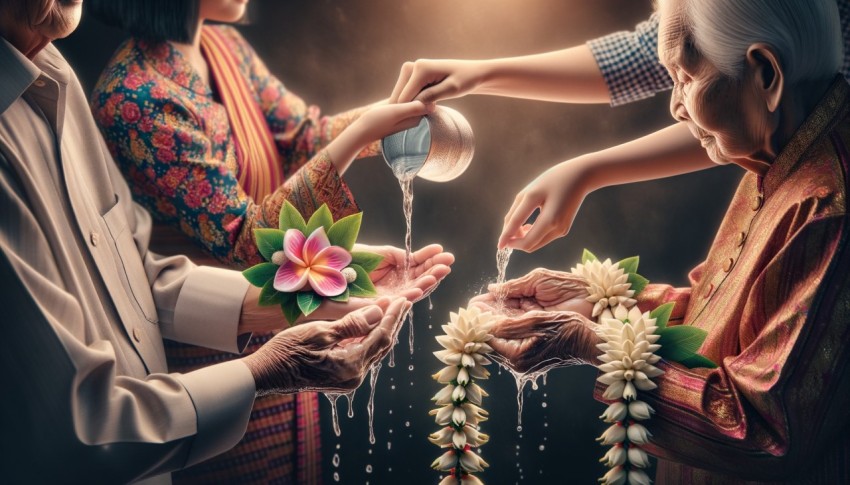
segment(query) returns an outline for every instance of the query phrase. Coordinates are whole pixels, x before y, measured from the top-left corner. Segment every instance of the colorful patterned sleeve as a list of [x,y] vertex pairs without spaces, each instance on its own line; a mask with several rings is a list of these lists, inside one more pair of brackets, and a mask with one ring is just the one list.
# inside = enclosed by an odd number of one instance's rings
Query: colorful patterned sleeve
[[847,424],[846,410],[850,400],[850,374],[845,371],[850,362],[850,348],[846,344],[850,336],[850,305],[846,291],[850,269],[850,255],[845,251],[837,258],[846,216],[840,213],[808,222],[775,256],[752,287],[743,315],[754,315],[753,321],[741,322],[737,342],[746,342],[737,354],[725,358],[716,369],[690,369],[663,361],[658,365],[666,373],[655,379],[659,388],[641,395],[657,412],[648,426],[653,436],[646,450],[665,459],[757,480],[777,480],[809,467],[818,454]]
[[[253,239],[253,229],[276,225],[280,208],[285,200],[290,200],[304,215],[309,215],[323,203],[327,203],[337,218],[358,211],[351,193],[339,177],[330,160],[322,152],[311,163],[288,178],[285,184],[261,201],[254,201],[243,191],[237,179],[233,144],[222,142],[230,136],[229,132],[204,133],[201,119],[186,107],[172,100],[162,85],[150,82],[128,89],[123,82],[112,82],[96,89],[92,102],[93,111],[110,149],[133,190],[135,198],[160,220],[178,227],[221,261],[242,266],[262,262]],[[209,112],[206,116],[216,116],[216,112]],[[227,116],[221,110],[217,116]]]
[[[231,42],[235,52],[243,59],[242,66],[251,82],[259,104],[284,160],[284,172],[287,177],[306,163],[366,111],[368,107],[357,108],[332,116],[323,116],[318,106],[308,104],[296,94],[286,88],[282,82],[272,74],[250,45],[235,28],[227,26],[217,26]],[[380,153],[379,143],[373,143],[360,153],[359,157],[376,155]]]

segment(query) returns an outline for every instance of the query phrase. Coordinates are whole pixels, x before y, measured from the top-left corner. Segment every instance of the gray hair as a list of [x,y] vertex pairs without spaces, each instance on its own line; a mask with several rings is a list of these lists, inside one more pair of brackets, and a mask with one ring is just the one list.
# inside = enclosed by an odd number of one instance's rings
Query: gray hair
[[789,83],[805,80],[828,78],[838,73],[842,65],[844,48],[836,0],[682,0],[685,4],[684,12],[685,20],[691,31],[696,49],[724,74],[737,79],[742,72],[747,49],[754,43],[765,43],[776,49],[785,76]]

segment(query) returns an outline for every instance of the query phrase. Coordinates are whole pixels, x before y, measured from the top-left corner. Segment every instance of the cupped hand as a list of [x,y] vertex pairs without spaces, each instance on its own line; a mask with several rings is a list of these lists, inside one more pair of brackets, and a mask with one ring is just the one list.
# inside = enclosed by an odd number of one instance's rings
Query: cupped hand
[[414,62],[407,62],[402,65],[396,84],[390,97],[390,103],[406,102],[417,100],[430,104],[442,100],[460,97],[471,93],[481,82],[483,78],[482,65],[480,61],[449,60],[437,60],[421,59]]
[[501,285],[491,284],[488,288],[488,292],[472,298],[469,303],[470,306],[477,306],[483,310],[515,317],[533,311],[559,312],[563,311],[576,312],[586,317],[590,317],[593,305],[585,299],[588,295],[584,279],[567,272],[556,271],[544,268],[538,268],[521,277],[507,281]]
[[[504,219],[504,226],[498,242],[498,248],[510,247],[532,253],[554,240],[567,234],[582,202],[591,189],[588,179],[588,170],[581,161],[572,160],[558,164],[545,171],[519,192]],[[533,224],[524,224],[537,209],[541,210]]]
[[578,313],[565,311],[532,311],[515,316],[503,317],[492,329],[493,338],[487,343],[501,356],[503,362],[516,371],[522,373],[540,368],[548,363],[577,359],[590,363],[596,363],[596,345],[601,342],[594,329],[595,324]]
[[254,353],[242,358],[254,377],[258,393],[285,393],[313,390],[332,392],[345,392],[358,388],[369,369],[389,352],[403,318],[412,304],[403,298],[390,299],[384,298],[378,300],[376,304],[352,312],[337,321],[315,321],[292,327],[279,333]]
[[[438,244],[431,244],[411,253],[410,268],[405,276],[404,270],[405,250],[388,245],[376,246],[358,244],[354,246],[354,251],[365,251],[382,255],[383,259],[370,275],[379,297],[403,297],[413,304],[432,293],[443,279],[451,272],[454,256]],[[353,297],[344,303],[325,300],[322,305],[309,317],[315,319],[335,319],[352,311],[373,304],[375,299]]]

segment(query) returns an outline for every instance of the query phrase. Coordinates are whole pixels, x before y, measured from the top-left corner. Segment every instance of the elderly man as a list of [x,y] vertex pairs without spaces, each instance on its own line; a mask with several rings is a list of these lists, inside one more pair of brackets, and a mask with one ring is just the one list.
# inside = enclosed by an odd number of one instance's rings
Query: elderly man
[[[341,321],[307,323],[281,332],[254,354],[182,375],[166,373],[162,337],[239,353],[253,330],[279,329],[284,323],[278,308],[257,307],[257,294],[238,272],[196,266],[184,257],[162,258],[147,251],[151,217],[132,202],[129,190],[111,160],[92,119],[82,90],[70,67],[50,42],[75,30],[82,6],[79,0],[0,0],[0,307],[3,311],[0,362],[5,374],[0,400],[0,475],[4,483],[119,483],[149,478],[154,482],[170,482],[167,472],[202,461],[233,446],[242,437],[256,393],[295,392],[306,389],[343,391],[357,388],[368,369],[388,352],[401,318],[413,300],[420,298],[448,273],[453,257],[435,245],[419,253],[409,285],[398,290],[403,297],[387,298],[346,315]],[[317,312],[334,319],[366,303],[361,301],[347,305],[329,305]]]
[[[705,261],[692,272],[690,288],[650,285],[639,295],[638,306],[645,311],[671,301],[676,303],[672,322],[708,331],[699,353],[718,363],[717,369],[690,369],[662,360],[657,389],[640,394],[657,411],[648,426],[653,436],[647,450],[658,457],[658,483],[741,483],[747,481],[810,483],[846,483],[850,477],[850,439],[846,409],[850,399],[850,349],[845,345],[850,337],[850,221],[847,214],[848,171],[850,167],[850,85],[838,74],[843,55],[834,0],[712,0],[660,0],[659,55],[675,83],[671,103],[672,116],[687,126],[715,163],[734,163],[747,169]],[[563,311],[584,295],[567,274],[538,271],[507,284],[517,310],[496,328],[492,346],[521,370],[549,358],[574,356],[596,363],[598,337],[586,315]],[[486,307],[495,297],[486,294],[474,301]]]

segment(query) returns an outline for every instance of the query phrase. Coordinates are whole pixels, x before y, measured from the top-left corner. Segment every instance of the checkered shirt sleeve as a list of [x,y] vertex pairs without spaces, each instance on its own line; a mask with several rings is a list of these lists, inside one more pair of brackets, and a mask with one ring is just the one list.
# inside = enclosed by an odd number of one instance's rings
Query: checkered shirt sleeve
[[659,64],[657,52],[658,28],[659,22],[658,15],[656,12],[647,20],[638,24],[633,32],[623,31],[592,40],[587,43],[594,56],[610,92],[612,106],[625,104],[652,96],[656,93],[672,88],[672,82],[666,70]]

